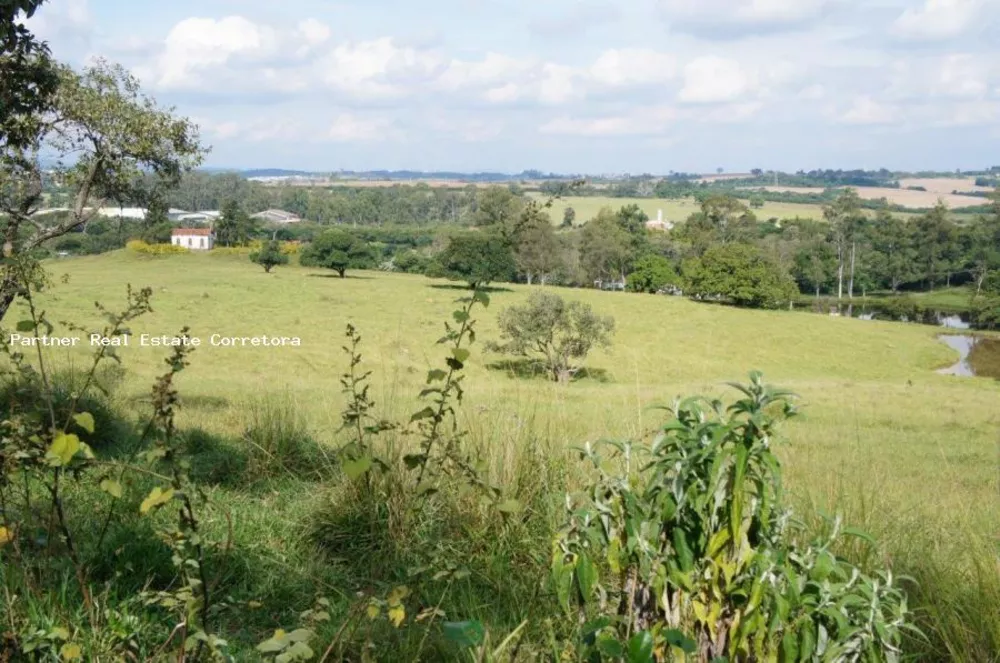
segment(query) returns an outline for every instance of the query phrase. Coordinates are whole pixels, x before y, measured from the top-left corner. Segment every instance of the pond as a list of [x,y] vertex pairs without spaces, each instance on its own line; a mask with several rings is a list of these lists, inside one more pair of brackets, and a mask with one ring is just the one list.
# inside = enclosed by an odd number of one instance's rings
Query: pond
[[940,374],[968,377],[987,377],[1000,379],[1000,339],[963,335],[941,335],[937,338],[960,353],[960,359],[955,365],[939,370]]

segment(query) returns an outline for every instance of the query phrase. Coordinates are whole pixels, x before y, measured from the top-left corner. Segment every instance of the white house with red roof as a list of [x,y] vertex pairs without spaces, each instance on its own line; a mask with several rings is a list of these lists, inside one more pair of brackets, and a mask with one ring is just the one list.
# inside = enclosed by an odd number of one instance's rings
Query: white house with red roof
[[193,250],[210,250],[214,248],[215,236],[211,229],[206,229],[176,228],[172,231],[171,244],[177,246]]

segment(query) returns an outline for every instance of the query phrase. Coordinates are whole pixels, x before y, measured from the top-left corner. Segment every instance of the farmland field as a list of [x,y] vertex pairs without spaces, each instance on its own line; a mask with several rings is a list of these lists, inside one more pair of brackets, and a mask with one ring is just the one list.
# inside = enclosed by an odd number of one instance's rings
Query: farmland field
[[[928,208],[933,207],[940,198],[951,209],[983,205],[987,203],[985,199],[972,196],[951,194],[952,188],[947,191],[931,190],[928,186],[928,191],[915,191],[904,189],[873,187],[854,187],[860,197],[867,200],[877,200],[884,197],[891,203],[914,209]],[[780,186],[762,187],[767,190],[774,192],[807,193],[822,193],[824,189],[816,187],[806,187]],[[976,187],[971,187],[967,190],[971,190]]]
[[[664,219],[675,223],[686,220],[690,215],[699,210],[699,204],[692,198],[680,199],[621,198],[607,197],[568,197],[555,201],[551,213],[552,218],[555,223],[561,222],[566,207],[572,207],[576,212],[576,223],[581,224],[595,217],[602,207],[609,207],[614,210],[626,205],[636,204],[652,219],[656,219],[658,210],[662,210]],[[774,217],[781,219],[794,217],[822,219],[822,208],[818,205],[787,203],[775,203],[767,202],[762,208],[753,210],[759,219],[768,219]],[[538,199],[544,198],[541,194],[531,194]]]
[[[491,307],[475,312],[480,340],[472,349],[459,419],[469,430],[468,444],[484,453],[490,478],[517,491],[524,463],[542,462],[568,468],[556,474],[572,490],[582,470],[570,448],[599,438],[641,436],[665,416],[648,408],[694,392],[729,397],[724,381],[744,379],[751,369],[761,369],[769,381],[800,394],[805,415],[787,424],[779,453],[786,465],[786,482],[796,505],[843,510],[850,523],[870,530],[880,540],[876,559],[893,559],[896,572],[912,573],[961,603],[984,601],[974,580],[964,584],[953,579],[986,557],[974,557],[1000,528],[995,462],[1000,382],[937,375],[935,370],[957,359],[929,327],[795,313],[741,310],[661,296],[555,289],[617,319],[614,347],[591,357],[591,376],[566,386],[511,375],[483,350],[482,341],[495,338],[497,310],[524,300],[530,288],[513,285],[492,294]],[[345,369],[344,326],[351,321],[363,336],[364,367],[373,370],[373,394],[382,414],[398,420],[419,408],[417,397],[429,369],[441,365],[445,353],[435,344],[460,292],[450,284],[418,276],[350,271],[346,280],[292,265],[265,275],[260,268],[234,256],[186,255],[152,258],[119,253],[49,262],[56,284],[41,300],[50,318],[97,325],[94,299],[115,307],[128,285],[153,287],[153,313],[132,323],[133,336],[175,334],[185,325],[204,342],[176,382],[183,400],[178,422],[182,430],[197,430],[235,450],[246,449],[244,434],[261,402],[281,402],[293,409],[315,440],[330,450],[337,442],[344,399],[338,377]],[[279,491],[246,491],[223,483],[210,491],[232,521],[236,550],[247,549],[262,559],[287,560],[281,592],[315,583],[351,583],[339,575],[334,579],[301,529],[327,493],[305,484]],[[143,411],[152,379],[163,371],[164,348],[123,347],[124,372],[113,399],[123,413]],[[301,347],[211,347],[210,338],[219,337],[301,337]],[[81,364],[83,349],[52,351],[62,364]],[[225,523],[215,521],[208,536],[224,537]],[[484,605],[474,608],[485,619],[501,619]]]

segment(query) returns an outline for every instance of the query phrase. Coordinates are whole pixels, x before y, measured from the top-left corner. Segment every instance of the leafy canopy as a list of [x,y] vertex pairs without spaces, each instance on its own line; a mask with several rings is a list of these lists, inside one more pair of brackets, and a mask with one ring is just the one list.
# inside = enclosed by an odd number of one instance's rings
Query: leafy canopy
[[249,258],[251,262],[261,265],[268,274],[274,266],[288,264],[289,260],[288,256],[282,253],[279,242],[273,240],[268,242],[259,250],[250,253]]
[[513,280],[517,266],[508,244],[500,237],[489,233],[477,232],[457,235],[451,237],[447,246],[436,258],[444,276],[453,280],[465,280],[473,288],[484,286],[492,282]]
[[721,298],[738,306],[773,309],[788,305],[797,292],[793,280],[778,265],[768,258],[756,247],[744,244],[726,244],[712,247],[699,259],[689,263],[685,270],[691,295],[707,298]]
[[373,266],[375,260],[374,253],[370,245],[366,242],[346,231],[336,229],[326,231],[315,238],[301,253],[300,261],[303,266],[310,267],[321,267],[336,271],[342,279],[346,276],[346,269],[366,269]]

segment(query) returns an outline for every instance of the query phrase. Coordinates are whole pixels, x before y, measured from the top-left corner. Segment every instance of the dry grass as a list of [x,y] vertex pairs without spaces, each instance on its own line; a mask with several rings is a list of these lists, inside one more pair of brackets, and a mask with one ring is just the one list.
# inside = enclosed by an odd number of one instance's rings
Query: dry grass
[[900,184],[904,189],[908,187],[924,187],[928,192],[944,194],[950,194],[954,191],[969,192],[973,191],[982,192],[989,192],[994,189],[987,187],[975,186],[975,177],[969,177],[967,178],[913,178],[900,180]]

